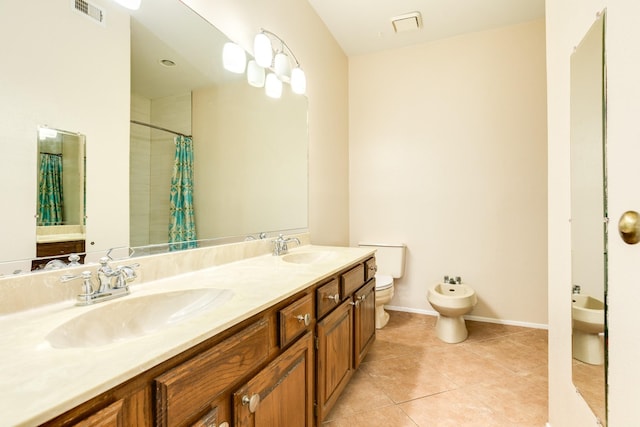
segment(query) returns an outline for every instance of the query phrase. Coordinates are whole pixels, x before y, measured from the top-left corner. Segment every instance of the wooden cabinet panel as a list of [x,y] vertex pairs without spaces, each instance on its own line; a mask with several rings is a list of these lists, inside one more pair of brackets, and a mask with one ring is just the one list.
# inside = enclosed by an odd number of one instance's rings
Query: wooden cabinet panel
[[269,349],[269,335],[268,322],[260,320],[201,354],[156,378],[157,410],[157,425],[164,426],[173,426],[181,424],[205,410],[214,398],[235,382],[267,360]]
[[369,258],[365,263],[365,283],[374,277],[376,272],[377,272],[377,268],[376,259],[374,258]]
[[294,340],[295,338],[299,336],[313,324],[315,318],[313,304],[313,297],[311,293],[290,304],[279,312],[280,334],[280,347],[284,347]]
[[338,305],[341,301],[339,290],[339,282],[336,277],[329,282],[319,287],[316,291],[316,304],[317,318],[319,319]]
[[317,367],[316,371],[317,387],[316,397],[318,408],[318,426],[326,416],[353,374],[353,342],[352,303],[350,299],[345,301],[337,308],[317,324]]
[[341,294],[344,299],[347,296],[351,295],[359,288],[363,285],[364,281],[364,273],[365,269],[363,264],[360,264],[345,273],[341,275]]
[[309,332],[278,357],[246,384],[239,388],[234,394],[233,401],[236,427],[313,427],[313,333]]
[[124,427],[131,424],[125,423],[123,411],[124,401],[121,399],[94,414],[75,424],[76,427]]
[[354,368],[357,369],[364,358],[375,339],[375,280],[371,280],[354,294],[355,305],[354,312]]

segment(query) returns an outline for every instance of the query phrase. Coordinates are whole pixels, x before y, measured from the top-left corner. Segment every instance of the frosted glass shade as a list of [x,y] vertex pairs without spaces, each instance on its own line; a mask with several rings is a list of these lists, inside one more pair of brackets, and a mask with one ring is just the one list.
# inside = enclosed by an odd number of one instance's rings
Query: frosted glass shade
[[281,52],[276,55],[274,61],[274,71],[280,78],[284,80],[288,80],[291,76],[291,64],[288,56],[285,53]]
[[290,82],[293,92],[297,94],[305,94],[306,90],[306,77],[304,71],[299,67],[295,67],[291,72],[291,78]]
[[247,66],[247,78],[248,82],[251,86],[258,87],[264,87],[265,83],[265,69],[258,64],[255,60],[250,60]]
[[246,65],[246,53],[243,48],[236,44],[231,42],[226,42],[223,48],[223,65],[225,69],[231,72],[239,74],[244,73]]
[[141,0],[115,0],[115,2],[130,10],[137,10],[139,9],[141,4]]
[[273,73],[269,73],[266,77],[265,88],[266,95],[272,98],[280,98],[282,94],[282,81],[278,79],[277,75]]
[[273,52],[271,42],[266,34],[262,33],[258,33],[254,39],[254,56],[256,61],[258,65],[262,66],[263,68],[267,68],[271,66],[273,58]]

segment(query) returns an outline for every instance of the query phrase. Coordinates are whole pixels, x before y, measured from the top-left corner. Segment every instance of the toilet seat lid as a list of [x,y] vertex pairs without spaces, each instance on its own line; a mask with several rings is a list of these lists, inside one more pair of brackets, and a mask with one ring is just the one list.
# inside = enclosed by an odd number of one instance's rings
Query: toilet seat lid
[[381,290],[386,289],[392,286],[393,284],[393,277],[389,275],[381,274],[375,274],[376,284],[375,289],[377,290]]

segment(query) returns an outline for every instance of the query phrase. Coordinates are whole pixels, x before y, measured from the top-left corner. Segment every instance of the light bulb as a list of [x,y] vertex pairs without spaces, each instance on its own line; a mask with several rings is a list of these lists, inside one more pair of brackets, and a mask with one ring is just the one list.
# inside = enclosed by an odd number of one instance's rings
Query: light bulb
[[291,79],[290,83],[292,88],[292,91],[297,94],[305,94],[306,90],[306,77],[304,71],[299,67],[295,67],[291,72]]
[[272,46],[268,36],[263,33],[258,33],[254,39],[254,56],[257,64],[265,68],[267,68],[271,66],[273,58]]
[[236,44],[231,42],[226,42],[223,48],[223,65],[225,69],[231,72],[239,74],[244,73],[246,65],[246,54],[243,48]]
[[285,53],[281,52],[276,55],[274,61],[274,70],[277,75],[283,80],[288,80],[291,76],[291,64],[288,57]]
[[269,73],[266,77],[265,87],[265,91],[266,95],[272,98],[280,98],[282,94],[282,81],[278,79],[275,73]]
[[247,78],[248,82],[251,86],[258,87],[263,87],[265,84],[265,69],[258,64],[255,60],[250,60],[247,67]]

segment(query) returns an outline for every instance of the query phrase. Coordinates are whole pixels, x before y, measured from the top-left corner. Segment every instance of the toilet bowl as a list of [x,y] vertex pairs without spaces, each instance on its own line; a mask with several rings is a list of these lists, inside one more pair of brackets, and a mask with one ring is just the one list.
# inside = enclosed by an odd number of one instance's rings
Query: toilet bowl
[[375,288],[375,325],[376,329],[382,329],[388,323],[390,315],[384,309],[384,305],[390,303],[394,295],[394,278],[398,278],[402,277],[404,273],[406,246],[402,244],[366,243],[360,243],[359,247],[370,247],[375,248],[376,266],[377,271],[375,274],[376,287]]
[[449,284],[439,283],[428,290],[427,299],[431,305],[439,314],[436,324],[436,334],[439,339],[447,343],[458,343],[463,341],[467,338],[468,333],[463,315],[467,314],[474,308],[477,303],[477,297],[475,291],[470,287],[464,284]]
[[594,365],[600,365],[604,363],[604,347],[603,338],[600,334],[604,333],[604,305],[603,301],[588,295],[582,294],[572,294],[572,314],[573,328],[572,339],[573,357],[583,362]]
[[375,292],[375,323],[376,329],[382,329],[388,322],[390,316],[384,309],[384,305],[390,303],[394,294],[394,286],[393,277],[389,275],[381,274],[376,273],[375,277],[376,281]]

